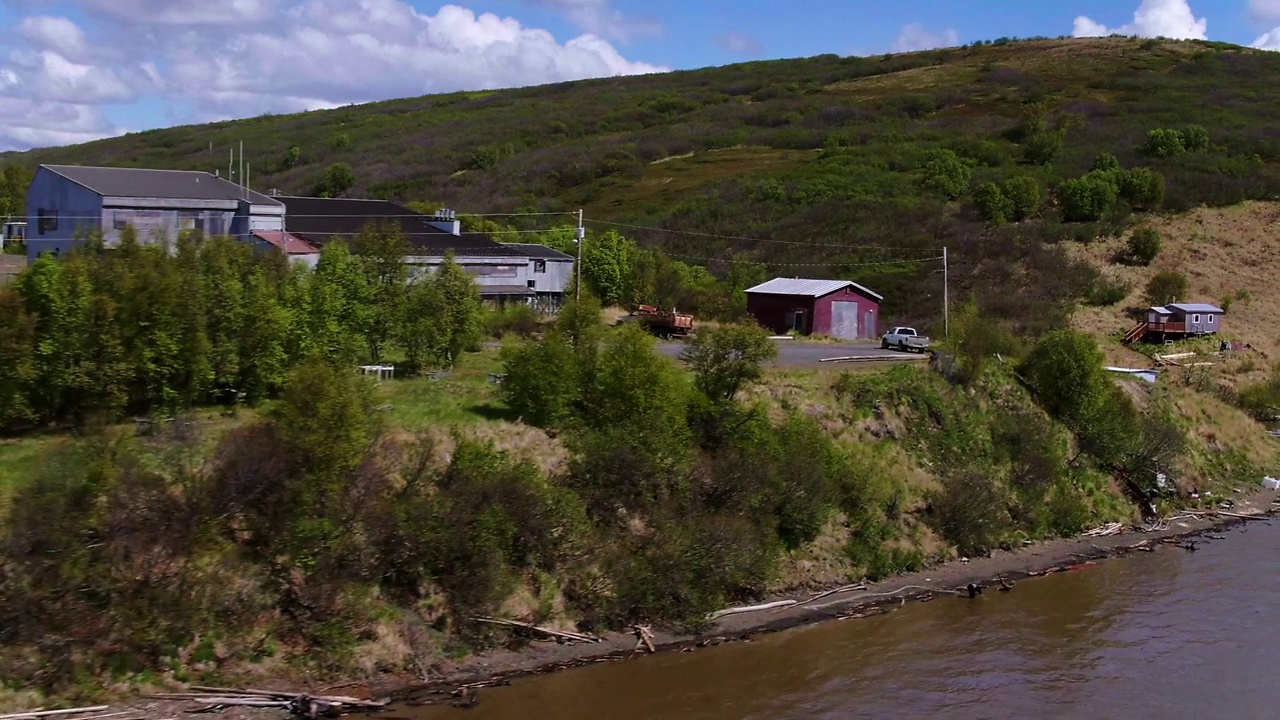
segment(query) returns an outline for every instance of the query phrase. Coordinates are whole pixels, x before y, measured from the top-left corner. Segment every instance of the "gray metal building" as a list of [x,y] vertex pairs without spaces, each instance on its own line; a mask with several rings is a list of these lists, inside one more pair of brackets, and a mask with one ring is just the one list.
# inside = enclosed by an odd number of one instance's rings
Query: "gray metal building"
[[227,235],[247,239],[253,231],[283,231],[285,206],[276,200],[206,172],[51,165],[39,166],[27,194],[27,255],[30,260],[46,252],[65,253],[92,233],[100,233],[108,248],[119,243],[121,232],[131,225],[141,243],[172,241],[183,231],[196,231],[208,236]]

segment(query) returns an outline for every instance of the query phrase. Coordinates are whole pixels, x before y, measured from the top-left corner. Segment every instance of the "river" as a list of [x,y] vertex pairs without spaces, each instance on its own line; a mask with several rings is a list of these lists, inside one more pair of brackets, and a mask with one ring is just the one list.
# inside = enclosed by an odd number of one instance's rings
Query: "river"
[[1256,523],[1226,532],[1226,541],[1201,540],[1195,553],[1167,545],[1155,552],[1108,560],[1082,570],[1019,582],[1011,593],[989,591],[977,599],[941,598],[872,618],[835,621],[688,653],[671,653],[515,681],[510,687],[484,689],[473,709],[397,707],[390,715],[415,720],[600,720],[762,720],[937,717],[962,718],[1270,718],[1280,714],[1280,526]]

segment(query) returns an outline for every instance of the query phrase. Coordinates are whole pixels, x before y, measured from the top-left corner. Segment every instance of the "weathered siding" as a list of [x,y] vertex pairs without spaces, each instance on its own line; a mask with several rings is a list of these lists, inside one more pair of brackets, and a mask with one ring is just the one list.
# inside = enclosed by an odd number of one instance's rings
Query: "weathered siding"
[[[102,199],[99,195],[44,168],[39,167],[28,190],[26,211],[28,218],[27,243],[27,258],[31,260],[46,252],[65,253],[71,250],[78,235],[97,230],[101,227]],[[48,213],[57,227],[42,226],[39,221],[41,212]]]
[[798,311],[806,312],[803,334],[836,336],[836,330],[833,326],[835,303],[847,303],[856,307],[852,311],[856,320],[845,339],[872,339],[878,336],[878,325],[879,305],[874,299],[866,297],[852,286],[819,298],[748,293],[748,312],[758,323],[776,333],[788,333],[792,328],[792,314]]
[[1186,334],[1193,335],[1201,335],[1218,333],[1222,317],[1214,313],[1185,313],[1179,312],[1175,316],[1173,321],[1185,320]]

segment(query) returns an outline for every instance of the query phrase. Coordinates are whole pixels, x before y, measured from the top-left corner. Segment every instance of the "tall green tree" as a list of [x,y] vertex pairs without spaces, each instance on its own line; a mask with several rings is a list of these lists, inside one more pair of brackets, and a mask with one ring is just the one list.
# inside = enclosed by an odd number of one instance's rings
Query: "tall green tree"
[[445,339],[444,324],[446,317],[446,303],[441,287],[428,276],[413,280],[407,287],[402,319],[397,330],[397,340],[406,357],[407,372],[411,375],[418,374],[432,362],[444,355]]
[[360,346],[365,336],[366,320],[369,312],[367,279],[361,261],[349,252],[345,243],[335,240],[323,248],[315,270],[309,277],[305,323],[308,327],[308,352],[320,356],[337,365],[353,364],[361,355]]
[[602,234],[588,238],[582,250],[582,274],[585,285],[606,306],[619,305],[633,301],[635,266],[638,250],[634,242],[615,231],[611,230]]
[[364,271],[368,305],[362,328],[370,362],[381,363],[388,342],[393,340],[398,327],[402,323],[407,292],[406,282],[408,273],[405,258],[410,248],[398,224],[391,223],[376,223],[368,226],[353,239],[353,249],[360,259]]
[[455,366],[462,352],[478,343],[483,333],[483,306],[479,290],[473,280],[456,262],[451,251],[429,281],[435,284],[444,304],[444,312],[441,324],[440,358],[446,367]]
[[732,402],[743,389],[761,379],[763,364],[777,357],[777,347],[763,328],[753,325],[728,325],[698,333],[682,353],[682,359],[689,364],[695,375],[695,387],[713,402],[723,403]]
[[0,431],[20,429],[36,420],[36,413],[29,400],[32,388],[37,376],[37,369],[35,363],[36,317],[28,313],[22,296],[13,288],[0,288],[0,359],[0,420]]

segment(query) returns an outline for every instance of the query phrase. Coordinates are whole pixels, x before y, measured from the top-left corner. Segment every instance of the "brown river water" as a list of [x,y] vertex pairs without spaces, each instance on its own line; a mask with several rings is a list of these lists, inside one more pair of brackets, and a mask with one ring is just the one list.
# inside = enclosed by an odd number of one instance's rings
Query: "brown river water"
[[1009,594],[989,590],[978,599],[940,598],[877,617],[834,621],[688,653],[670,653],[514,681],[509,687],[483,689],[473,709],[396,707],[387,717],[420,720],[764,720],[859,718],[1201,718],[1280,718],[1280,525],[1258,523],[1224,532],[1227,540],[1200,540],[1195,553],[1167,545],[1155,552],[1108,560],[1082,570],[1019,582]]

